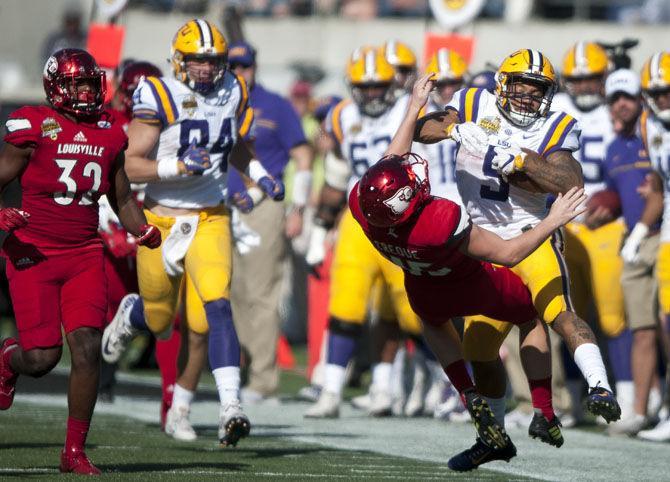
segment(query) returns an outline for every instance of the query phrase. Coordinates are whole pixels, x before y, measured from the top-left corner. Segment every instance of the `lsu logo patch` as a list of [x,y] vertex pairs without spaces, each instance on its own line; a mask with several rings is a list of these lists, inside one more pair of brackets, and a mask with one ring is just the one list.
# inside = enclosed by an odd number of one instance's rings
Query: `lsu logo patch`
[[405,186],[400,189],[390,198],[382,202],[390,208],[394,215],[398,215],[402,214],[408,209],[409,205],[414,193],[411,187]]
[[54,141],[57,139],[58,133],[62,131],[62,128],[54,118],[49,117],[44,119],[41,125],[41,129],[42,137],[48,137]]

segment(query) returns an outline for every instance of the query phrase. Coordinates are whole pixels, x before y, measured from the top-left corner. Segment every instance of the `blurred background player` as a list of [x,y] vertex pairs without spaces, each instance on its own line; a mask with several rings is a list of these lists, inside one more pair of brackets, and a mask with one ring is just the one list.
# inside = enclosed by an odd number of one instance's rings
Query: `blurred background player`
[[60,471],[99,476],[100,472],[85,455],[84,448],[97,396],[100,366],[101,332],[104,326],[107,302],[102,243],[98,235],[98,197],[109,192],[111,204],[125,228],[139,238],[138,243],[149,249],[156,249],[162,241],[157,227],[146,224],[146,219],[132,197],[129,183],[123,168],[127,138],[120,124],[104,109],[105,75],[88,52],[78,49],[63,49],[54,53],[44,67],[43,80],[45,93],[50,106],[24,107],[12,113],[6,125],[5,147],[0,155],[0,184],[3,188],[15,178],[20,177],[23,195],[21,209],[9,208],[0,209],[0,229],[10,234],[3,246],[3,254],[8,260],[8,276],[20,340],[6,338],[0,346],[0,409],[5,410],[12,406],[16,381],[20,374],[36,377],[44,376],[56,366],[62,354],[62,324],[70,351],[71,363],[68,393],[68,416],[65,446],[61,454]]
[[[233,272],[231,299],[241,345],[249,356],[248,382],[242,393],[244,403],[257,401],[276,396],[279,380],[276,351],[281,321],[279,310],[282,274],[287,258],[289,241],[302,233],[304,211],[311,192],[313,151],[304,134],[300,119],[288,100],[264,88],[256,79],[257,66],[255,49],[245,41],[230,44],[229,62],[231,71],[245,80],[249,90],[249,103],[255,114],[254,146],[258,159],[274,178],[283,181],[285,168],[291,158],[297,167],[293,177],[292,204],[287,213],[284,203],[271,202],[257,186],[247,189],[238,173],[231,171],[228,181],[229,197],[233,197],[233,215],[240,219],[233,223],[233,236],[240,229],[254,233],[258,238],[258,243],[243,250],[237,242],[233,251]],[[254,208],[249,213],[249,198]],[[241,207],[235,206],[236,198]]]
[[[161,253],[153,253],[140,249],[137,256],[140,297],[129,295],[122,301],[114,320],[105,331],[102,354],[110,361],[116,361],[137,330],[149,330],[161,339],[170,335],[184,277],[189,331],[189,358],[175,386],[172,406],[168,412],[165,431],[187,441],[196,437],[188,419],[191,404],[201,371],[205,363],[205,341],[208,334],[209,360],[221,401],[218,439],[223,446],[235,445],[240,438],[249,434],[250,422],[242,410],[239,399],[239,382],[240,347],[233,323],[229,296],[231,273],[231,244],[229,211],[222,203],[226,196],[226,173],[228,163],[246,174],[273,198],[283,198],[283,185],[271,178],[259,162],[254,160],[244,138],[252,127],[254,114],[248,104],[247,83],[227,70],[227,44],[221,32],[210,22],[194,19],[181,26],[173,40],[171,59],[174,77],[150,77],[141,82],[134,95],[133,118],[129,130],[130,142],[126,169],[132,182],[147,182],[144,207],[146,215],[158,225],[166,240]],[[157,161],[146,157],[156,150]]]
[[[383,155],[403,117],[408,97],[396,98],[395,71],[385,58],[382,50],[368,47],[353,53],[347,68],[347,78],[353,101],[344,100],[330,111],[328,121],[328,129],[337,143],[336,148],[326,160],[326,184],[323,189],[307,256],[308,263],[319,264],[323,258],[323,245],[327,230],[333,227],[342,208],[347,193],[364,172]],[[306,411],[305,417],[319,418],[339,416],[342,389],[345,381],[345,368],[351,359],[366,318],[374,282],[382,279],[402,329],[415,334],[420,333],[419,322],[409,306],[404,289],[401,270],[383,258],[375,250],[346,209],[339,224],[339,232],[331,272],[331,287],[326,355],[326,364],[323,371],[324,385],[318,401]],[[369,412],[375,415],[389,415],[392,408],[391,385],[392,353],[389,359],[374,361]]]
[[398,90],[396,95],[399,97],[406,93],[411,93],[414,83],[417,78],[417,59],[415,54],[407,44],[396,40],[389,40],[382,45],[383,54],[385,59],[395,69],[395,83]]
[[650,180],[653,191],[664,194],[664,210],[657,263],[659,290],[659,300],[662,316],[662,327],[660,331],[666,364],[666,383],[665,406],[660,416],[661,420],[654,429],[639,431],[638,438],[655,441],[670,441],[670,401],[669,390],[670,344],[668,340],[670,331],[670,167],[668,163],[670,159],[670,52],[663,51],[655,54],[646,61],[641,70],[641,88],[646,107],[640,121],[640,132],[655,172]]
[[660,221],[663,210],[663,199],[661,194],[652,190],[646,197],[640,197],[639,188],[647,183],[646,177],[651,171],[651,164],[638,130],[638,122],[642,109],[639,75],[628,69],[621,69],[609,74],[605,87],[606,98],[613,123],[615,137],[608,146],[603,165],[604,177],[608,189],[618,194],[627,230],[627,237],[621,251],[624,264],[621,280],[624,296],[628,328],[632,333],[632,343],[623,347],[626,353],[610,350],[609,357],[612,363],[629,362],[624,368],[632,379],[634,387],[633,405],[629,413],[622,413],[622,419],[608,427],[608,433],[634,435],[648,424],[648,408],[654,418],[659,408],[659,403],[649,406],[649,396],[653,386],[658,391],[658,379],[656,370],[658,358],[657,343],[657,304],[656,261],[658,250]]

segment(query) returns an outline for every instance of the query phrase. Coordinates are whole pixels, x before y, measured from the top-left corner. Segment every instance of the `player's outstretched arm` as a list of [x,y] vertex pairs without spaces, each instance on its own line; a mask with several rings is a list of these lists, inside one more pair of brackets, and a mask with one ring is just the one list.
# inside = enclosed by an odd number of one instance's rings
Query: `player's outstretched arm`
[[140,183],[158,180],[160,178],[158,172],[158,162],[148,157],[158,141],[160,134],[160,127],[158,126],[146,123],[138,119],[133,119],[130,124],[128,130],[129,144],[125,156],[125,170],[128,179],[132,182]]
[[448,126],[458,123],[458,112],[452,109],[444,111],[431,113],[419,118],[416,122],[416,126],[414,130],[413,140],[425,144],[433,144],[452,137]]
[[396,155],[402,155],[410,151],[412,144],[419,114],[426,103],[433,86],[433,82],[430,78],[434,75],[430,73],[422,76],[417,79],[414,85],[405,116],[386,151],[385,155],[395,154]]
[[[20,148],[6,142],[0,153],[0,192],[3,191],[8,184],[17,177],[26,166],[33,150],[32,148]],[[15,208],[3,208],[4,204],[0,196],[0,229],[6,232],[25,226],[28,222],[28,218],[29,214]]]
[[554,194],[565,193],[570,189],[574,187],[583,187],[583,178],[581,166],[578,161],[574,158],[571,152],[566,150],[559,150],[551,153],[544,157],[533,151],[527,149],[523,149],[525,155],[523,158],[523,165],[519,166],[524,173],[541,187],[545,192]]
[[233,147],[230,156],[230,164],[240,172],[248,188],[249,186],[247,183],[249,179],[271,198],[276,201],[281,201],[284,197],[284,186],[281,181],[272,177],[265,169],[260,161],[254,158],[253,144],[239,137]]
[[461,251],[465,254],[475,258],[510,267],[516,265],[539,247],[554,231],[567,223],[586,210],[583,204],[586,199],[583,188],[570,188],[565,195],[559,194],[547,217],[533,228],[512,239],[504,240],[486,229],[473,225],[468,237],[461,245]]

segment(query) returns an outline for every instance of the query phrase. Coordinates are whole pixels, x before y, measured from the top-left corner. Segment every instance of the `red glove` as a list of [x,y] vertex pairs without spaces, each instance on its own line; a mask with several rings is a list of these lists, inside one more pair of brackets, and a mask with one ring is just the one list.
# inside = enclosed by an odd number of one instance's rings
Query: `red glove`
[[14,208],[4,208],[0,210],[0,230],[7,232],[10,232],[16,229],[26,226],[28,223],[29,214],[18,209]]
[[102,238],[106,248],[110,251],[113,256],[117,258],[121,258],[134,255],[136,253],[137,247],[134,238],[129,238],[126,231],[120,227],[110,222],[109,226],[111,233],[104,231],[100,231],[101,238]]
[[138,244],[153,249],[158,248],[161,244],[161,234],[159,229],[155,226],[146,224],[141,226],[140,231],[140,235],[138,238]]

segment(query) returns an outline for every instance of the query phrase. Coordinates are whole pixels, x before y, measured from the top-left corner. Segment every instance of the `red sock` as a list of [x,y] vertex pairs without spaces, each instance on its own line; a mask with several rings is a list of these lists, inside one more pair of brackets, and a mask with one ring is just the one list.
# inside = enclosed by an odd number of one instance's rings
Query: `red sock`
[[460,359],[452,363],[446,367],[445,371],[449,379],[453,385],[460,394],[466,390],[474,388],[474,385],[466,367],[464,360]]
[[172,400],[172,395],[177,377],[177,363],[181,342],[181,335],[179,329],[179,323],[177,320],[171,338],[167,340],[159,340],[156,344],[155,354],[157,363],[161,372],[163,401],[169,406],[171,406]]
[[529,385],[531,394],[532,404],[535,409],[539,409],[547,420],[551,421],[555,416],[552,404],[551,376],[547,378],[538,380],[529,380]]
[[67,429],[65,445],[66,451],[71,451],[72,449],[83,450],[89,429],[90,425],[90,420],[79,420],[68,416],[67,423]]

